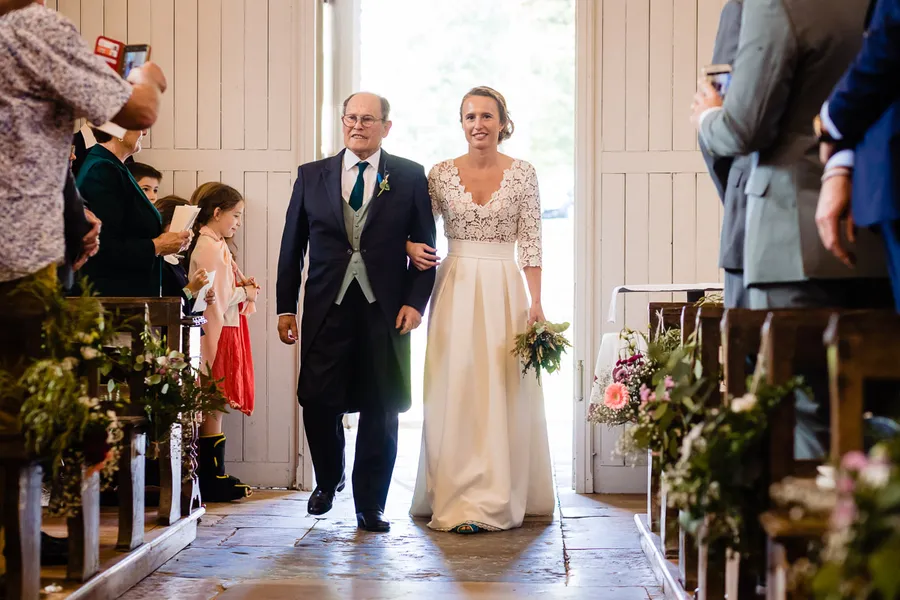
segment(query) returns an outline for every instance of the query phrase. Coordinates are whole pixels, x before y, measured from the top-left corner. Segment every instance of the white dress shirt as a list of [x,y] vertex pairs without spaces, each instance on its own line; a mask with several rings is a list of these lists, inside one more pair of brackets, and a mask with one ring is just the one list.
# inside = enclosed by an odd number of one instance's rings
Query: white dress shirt
[[[344,201],[349,203],[351,193],[356,182],[358,174],[357,164],[361,161],[352,151],[346,149],[343,159],[343,169],[341,178],[342,192],[342,196]],[[366,159],[368,165],[364,174],[364,187],[363,204],[368,203],[373,196],[375,189],[379,163],[380,165],[381,149],[379,148],[374,154]]]
[[[853,168],[855,161],[855,151],[850,149],[845,149],[834,154],[828,161],[825,167],[826,170],[839,167]],[[828,110],[828,103],[825,101],[820,112],[820,117],[825,130],[836,140],[841,140],[843,136],[834,124],[830,117]]]

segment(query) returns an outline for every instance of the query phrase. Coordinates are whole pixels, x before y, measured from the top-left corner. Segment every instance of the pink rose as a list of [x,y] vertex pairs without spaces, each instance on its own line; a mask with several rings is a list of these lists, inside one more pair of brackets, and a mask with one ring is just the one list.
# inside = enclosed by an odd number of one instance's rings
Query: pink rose
[[670,376],[666,376],[665,381],[665,388],[666,390],[670,390],[675,387],[674,379]]
[[642,383],[640,390],[640,396],[642,403],[646,403],[648,400],[652,390]]
[[626,386],[621,383],[612,383],[606,389],[604,395],[604,405],[613,410],[620,410],[626,406],[630,399]]
[[831,523],[833,528],[840,530],[848,528],[853,522],[857,514],[856,505],[852,500],[842,499],[837,502],[831,516]]
[[856,472],[860,471],[868,465],[869,461],[866,455],[859,451],[851,451],[844,455],[841,462],[841,467],[845,470]]
[[853,479],[846,476],[842,476],[838,478],[836,486],[838,491],[844,494],[848,494],[853,492],[855,485]]

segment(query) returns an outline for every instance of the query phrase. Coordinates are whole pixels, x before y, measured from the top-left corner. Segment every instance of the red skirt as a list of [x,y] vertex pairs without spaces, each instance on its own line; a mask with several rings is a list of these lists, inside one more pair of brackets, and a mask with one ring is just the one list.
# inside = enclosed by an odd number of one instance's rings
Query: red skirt
[[216,357],[212,370],[212,379],[217,380],[223,380],[220,385],[232,409],[236,409],[248,415],[252,414],[254,406],[254,373],[249,330],[246,316],[240,315],[239,327],[223,327],[219,338]]

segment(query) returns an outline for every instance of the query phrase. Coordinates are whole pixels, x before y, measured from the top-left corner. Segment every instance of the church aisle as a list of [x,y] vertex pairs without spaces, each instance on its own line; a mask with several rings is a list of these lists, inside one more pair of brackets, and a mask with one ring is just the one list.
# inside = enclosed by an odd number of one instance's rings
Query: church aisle
[[[260,491],[241,503],[208,505],[195,542],[123,597],[128,600],[158,599],[257,599],[304,598],[353,600],[474,598],[480,600],[531,597],[570,599],[646,600],[663,597],[640,548],[632,517],[646,502],[639,496],[579,496],[566,489],[559,490],[560,506],[553,517],[528,518],[522,528],[507,532],[466,536],[430,531],[424,522],[407,517],[415,476],[414,452],[405,452],[399,458],[386,513],[393,526],[388,535],[357,531],[350,488],[337,495],[334,509],[321,519],[306,515],[307,492]],[[401,448],[417,447],[419,427],[401,428]]]

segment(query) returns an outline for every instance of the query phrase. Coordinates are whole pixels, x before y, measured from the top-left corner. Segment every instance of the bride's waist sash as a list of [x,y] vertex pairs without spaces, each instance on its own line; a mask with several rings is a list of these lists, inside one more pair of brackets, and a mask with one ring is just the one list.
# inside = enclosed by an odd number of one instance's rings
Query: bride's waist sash
[[516,247],[515,242],[507,243],[484,242],[453,239],[449,239],[449,257],[482,259],[491,260],[507,260],[514,261],[516,257]]

